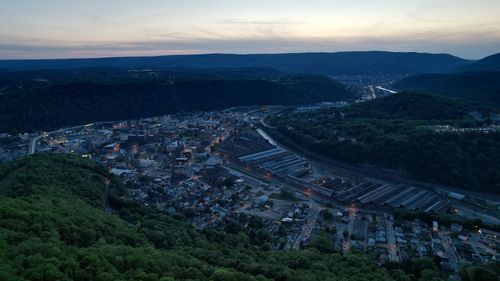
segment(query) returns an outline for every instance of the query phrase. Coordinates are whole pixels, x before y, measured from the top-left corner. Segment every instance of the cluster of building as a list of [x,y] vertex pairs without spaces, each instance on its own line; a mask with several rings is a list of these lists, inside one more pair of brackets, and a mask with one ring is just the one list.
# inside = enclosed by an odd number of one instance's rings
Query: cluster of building
[[[357,92],[361,97],[359,101],[363,101],[370,100],[376,98],[385,96],[391,94],[389,89],[389,93],[386,88],[391,88],[393,81],[395,81],[404,78],[404,75],[373,74],[359,74],[357,75],[336,75],[332,76],[332,78],[346,85],[351,89]],[[383,87],[385,89],[378,89]],[[378,88],[374,85],[378,85]]]
[[166,116],[121,122],[98,123],[75,127],[44,134],[36,142],[36,152],[55,153],[74,153],[101,162],[108,167],[111,173],[122,178],[129,187],[129,195],[147,206],[152,206],[170,213],[181,212],[191,219],[200,228],[216,226],[222,223],[227,215],[237,211],[246,201],[251,202],[258,191],[244,181],[238,179],[220,165],[225,160],[212,152],[219,144],[240,128],[249,124],[246,110],[236,109],[217,112],[208,112],[185,115]]
[[435,132],[442,133],[483,133],[485,134],[499,132],[500,130],[500,121],[495,123],[488,126],[479,127],[467,128],[458,128],[451,125],[442,125],[426,126],[426,127],[431,129]]
[[22,157],[27,155],[29,142],[33,135],[28,134],[12,135],[8,133],[0,133],[0,162],[10,161],[11,160]]
[[418,219],[410,220],[396,219],[388,213],[369,211],[352,207],[348,207],[342,210],[335,208],[323,208],[320,213],[326,210],[332,214],[331,218],[327,218],[320,215],[313,232],[321,231],[328,234],[334,248],[345,253],[354,249],[359,252],[371,252],[377,255],[379,264],[386,264],[392,262],[400,262],[410,258],[433,258],[438,260],[442,270],[456,275],[463,263],[492,263],[500,262],[500,233],[483,229],[469,230],[458,224],[451,224],[451,226],[440,226],[437,222],[427,223]]
[[[464,230],[460,225],[454,224],[448,227],[438,226],[438,221],[431,224],[417,219],[413,220],[395,219],[391,210],[398,209],[413,210],[436,215],[457,212],[457,206],[465,209],[464,195],[454,192],[436,192],[423,188],[405,184],[383,183],[362,179],[335,175],[312,162],[283,148],[265,141],[267,136],[261,133],[246,131],[233,136],[221,145],[218,150],[233,168],[283,187],[293,187],[295,200],[281,196],[266,196],[261,198],[263,202],[274,201],[266,204],[265,212],[252,210],[262,205],[252,205],[245,211],[273,222],[269,224],[271,232],[276,238],[278,248],[299,248],[311,242],[312,237],[321,232],[327,234],[335,248],[344,252],[354,249],[358,251],[373,252],[378,255],[380,264],[402,261],[408,258],[421,257],[439,257],[443,270],[457,273],[462,262],[498,262],[500,257],[497,252],[496,233],[487,238],[475,229]],[[478,245],[474,240],[481,236],[484,243]],[[331,219],[320,214],[324,212],[332,213]]]
[[419,187],[403,184],[385,183],[340,175],[278,145],[263,131],[257,128],[273,108],[235,108],[229,110],[157,117],[130,121],[94,123],[37,135],[0,136],[0,160],[14,158],[34,152],[57,153],[74,153],[100,162],[107,166],[110,172],[127,182],[129,196],[145,205],[170,213],[181,213],[199,228],[223,228],[229,224],[239,223],[238,219],[242,214],[261,218],[271,238],[273,249],[298,249],[308,244],[320,233],[330,239],[331,246],[345,253],[353,250],[377,253],[380,264],[401,261],[409,257],[440,257],[442,269],[457,272],[461,262],[499,262],[499,234],[485,229],[466,229],[456,224],[445,227],[416,220],[395,219],[391,211],[400,208],[436,214],[452,212],[465,197],[457,193],[442,194]]

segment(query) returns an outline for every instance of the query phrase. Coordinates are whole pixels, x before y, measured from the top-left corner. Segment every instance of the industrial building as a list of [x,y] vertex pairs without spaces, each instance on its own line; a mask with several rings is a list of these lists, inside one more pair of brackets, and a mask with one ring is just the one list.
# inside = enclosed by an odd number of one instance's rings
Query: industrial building
[[397,208],[403,208],[413,210],[418,210],[426,212],[435,212],[437,213],[444,212],[450,207],[454,200],[448,197],[442,196],[434,192],[408,185],[402,184],[383,184],[368,182],[364,182],[356,183],[339,179],[326,178],[316,183],[333,191],[332,198],[344,202],[352,202],[370,205],[376,205]]

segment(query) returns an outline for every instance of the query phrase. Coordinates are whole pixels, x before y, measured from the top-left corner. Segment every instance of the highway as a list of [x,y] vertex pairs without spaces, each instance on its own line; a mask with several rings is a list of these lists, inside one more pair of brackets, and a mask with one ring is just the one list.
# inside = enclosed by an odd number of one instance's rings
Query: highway
[[28,151],[28,155],[34,154],[36,151],[37,142],[43,137],[44,137],[48,134],[41,134],[43,135],[39,135],[31,139],[29,144]]
[[262,126],[272,129],[276,129],[276,127],[271,126],[266,123],[264,118],[259,120],[261,121],[260,122]]
[[303,227],[301,232],[298,236],[293,245],[294,250],[295,249],[299,249],[300,247],[300,242],[305,241],[309,238],[316,223],[317,218],[319,213],[319,208],[315,208],[311,211],[313,212],[309,218],[307,222]]
[[45,132],[42,134],[37,136],[30,140],[30,144],[28,150],[28,154],[30,155],[35,153],[36,151],[37,143],[41,138],[46,137],[50,135],[55,133],[59,133],[63,132],[67,130],[71,130],[88,126],[90,126],[94,125],[94,123],[90,123],[92,124],[80,125],[68,128],[64,128],[49,132]]
[[34,154],[37,150],[38,141],[42,138],[50,135],[56,133],[60,133],[68,130],[72,130],[76,129],[95,125],[99,125],[115,123],[121,122],[123,121],[108,121],[104,122],[99,122],[82,125],[72,126],[74,127],[63,128],[49,132],[45,132],[31,139],[28,148],[28,155]]
[[385,88],[381,86],[376,86],[375,88],[379,90],[387,92],[391,94],[395,94],[399,92]]

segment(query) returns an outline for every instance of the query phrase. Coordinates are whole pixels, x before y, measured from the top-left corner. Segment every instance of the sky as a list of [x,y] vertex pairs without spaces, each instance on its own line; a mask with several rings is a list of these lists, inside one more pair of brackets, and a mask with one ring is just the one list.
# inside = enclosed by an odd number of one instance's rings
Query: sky
[[262,53],[360,51],[368,50],[407,51],[438,53],[448,53],[469,59],[477,59],[500,52],[500,0],[416,0],[410,1],[382,0],[77,0],[0,0],[0,59],[53,58],[166,55],[173,54],[226,53]]

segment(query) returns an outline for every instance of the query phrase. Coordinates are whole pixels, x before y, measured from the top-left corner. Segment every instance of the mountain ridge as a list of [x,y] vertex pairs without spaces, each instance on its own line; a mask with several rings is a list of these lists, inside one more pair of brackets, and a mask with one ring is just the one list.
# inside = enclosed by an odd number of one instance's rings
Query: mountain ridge
[[152,68],[166,69],[187,68],[195,69],[212,68],[225,68],[260,67],[269,68],[292,73],[309,73],[333,75],[340,74],[375,74],[379,73],[396,74],[433,72],[444,72],[455,67],[469,63],[470,61],[448,54],[439,54],[408,52],[362,51],[354,51],[352,52],[318,52],[296,53],[260,54],[216,54],[172,55],[148,57],[118,57],[75,59],[12,60],[0,60],[0,68],[16,70],[64,69],[86,67]]
[[500,71],[500,53],[498,53],[486,57],[480,60],[474,62],[470,64],[466,64],[461,66],[455,67],[451,72],[455,73],[464,72],[481,71],[479,72],[490,71]]

